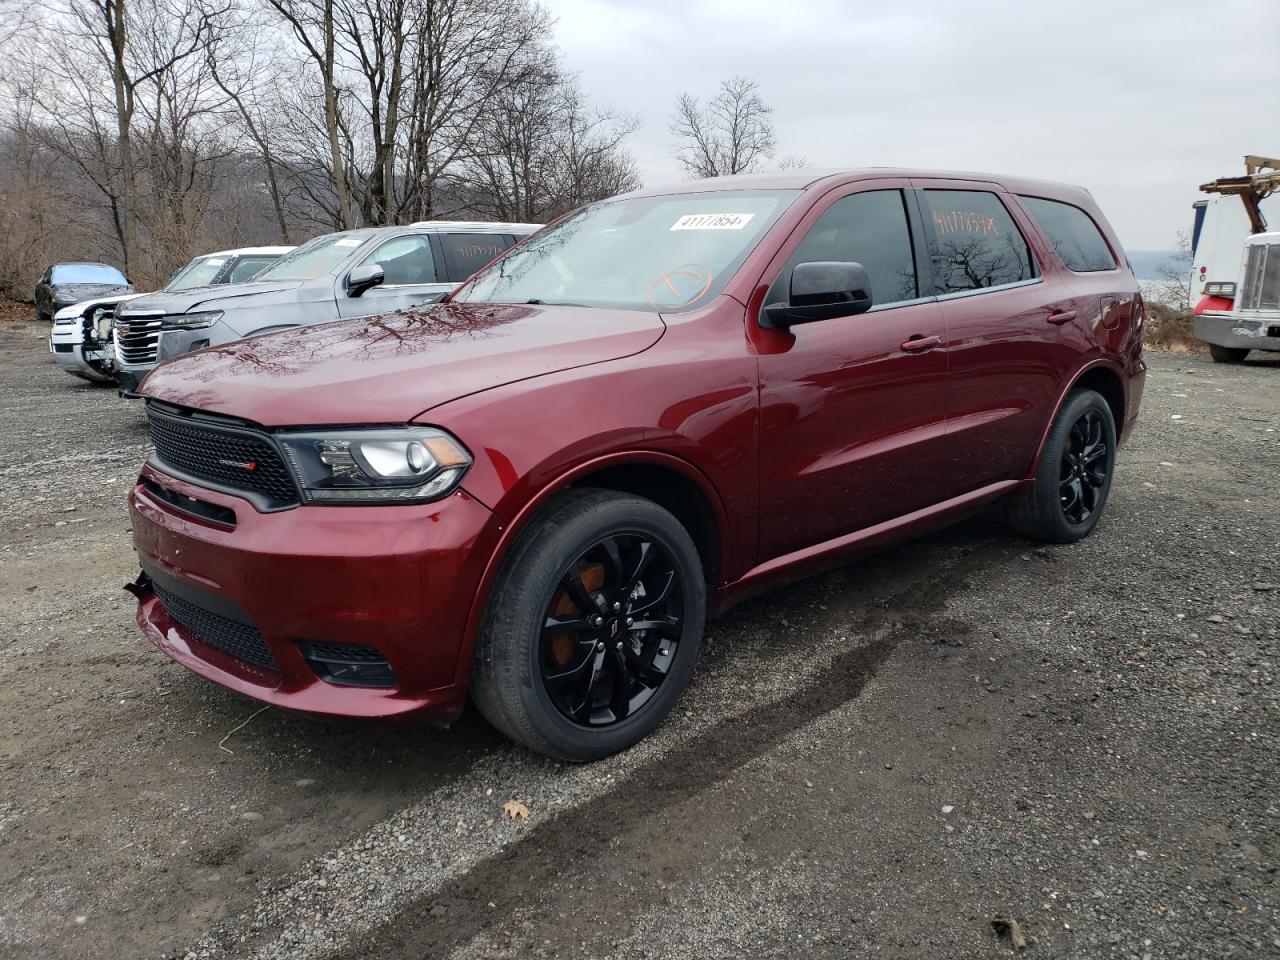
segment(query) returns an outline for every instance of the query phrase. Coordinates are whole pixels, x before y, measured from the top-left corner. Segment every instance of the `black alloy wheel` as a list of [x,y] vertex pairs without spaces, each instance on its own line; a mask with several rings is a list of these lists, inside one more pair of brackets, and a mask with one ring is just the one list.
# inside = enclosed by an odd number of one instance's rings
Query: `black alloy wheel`
[[1023,535],[1050,542],[1072,543],[1088,535],[1098,523],[1105,509],[1114,476],[1118,438],[1114,415],[1107,401],[1096,390],[1077,388],[1067,396],[1050,427],[1032,480],[1023,487],[1007,505],[1010,524]]
[[585,762],[613,754],[640,741],[664,721],[691,681],[704,629],[707,603],[706,571],[690,533],[673,514],[654,501],[623,491],[572,487],[553,498],[522,531],[506,556],[490,596],[472,660],[471,700],[500,732],[534,750],[562,760]]
[[681,642],[685,588],[675,559],[660,542],[637,531],[609,535],[582,552],[565,570],[548,605],[542,630],[541,677],[548,695],[558,711],[574,723],[588,727],[611,726],[644,709],[666,679]]
[[1098,508],[1100,500],[1100,492],[1105,489],[1110,475],[1111,461],[1105,426],[1099,411],[1089,410],[1079,418],[1071,428],[1063,451],[1060,468],[1059,497],[1063,513],[1068,522],[1074,525],[1081,525],[1087,522]]

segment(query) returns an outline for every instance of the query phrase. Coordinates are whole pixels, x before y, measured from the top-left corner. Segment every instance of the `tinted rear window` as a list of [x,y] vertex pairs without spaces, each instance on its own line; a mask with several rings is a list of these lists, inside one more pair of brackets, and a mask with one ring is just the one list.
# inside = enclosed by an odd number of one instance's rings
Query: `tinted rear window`
[[1001,286],[1030,279],[1037,275],[1026,242],[1008,211],[996,195],[985,191],[925,190],[923,194],[925,202],[926,233],[930,234],[935,281],[938,293],[942,294]]
[[1074,272],[1093,272],[1115,269],[1116,263],[1102,235],[1092,220],[1083,210],[1066,203],[1031,197],[1021,197],[1023,203],[1044,232],[1067,267]]
[[440,234],[439,239],[450,265],[451,279],[457,281],[463,280],[488,264],[512,245],[512,239],[507,235],[471,233],[461,234]]

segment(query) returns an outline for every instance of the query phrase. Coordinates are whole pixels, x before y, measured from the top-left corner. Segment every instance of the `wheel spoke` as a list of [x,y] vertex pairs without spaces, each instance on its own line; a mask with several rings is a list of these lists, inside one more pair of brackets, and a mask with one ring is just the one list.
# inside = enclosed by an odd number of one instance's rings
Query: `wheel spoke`
[[649,630],[673,638],[679,638],[681,631],[680,623],[672,618],[658,618],[639,621],[635,621],[630,628],[633,631]]
[[640,581],[657,551],[653,543],[646,541],[640,541],[638,549],[638,556],[634,566],[623,585],[621,592],[624,597],[630,595]]
[[624,643],[622,651],[629,668],[636,678],[649,687],[655,687],[662,682],[666,675],[652,666],[645,663],[641,657],[629,645]]
[[602,541],[601,546],[607,558],[608,575],[605,582],[620,589],[624,585],[625,571],[620,550],[615,538],[609,537]]
[[628,715],[631,696],[632,679],[625,659],[621,650],[615,647],[610,653],[610,671],[611,687],[610,708],[613,713],[615,721],[623,719]]
[[544,680],[549,690],[553,692],[562,692],[576,685],[588,676],[588,668],[596,657],[595,643],[586,646],[582,656],[576,665],[553,673],[544,672]]
[[597,604],[592,600],[582,577],[581,572],[576,561],[565,573],[562,578],[561,584],[575,605],[585,614],[594,614],[598,609]]
[[549,633],[593,631],[599,629],[588,620],[576,618],[570,619],[564,619],[548,616],[545,620],[543,629],[544,635]]
[[644,596],[642,604],[630,608],[630,612],[633,616],[641,614],[652,609],[665,602],[671,594],[676,578],[675,572],[671,571],[667,576],[661,587],[654,595]]

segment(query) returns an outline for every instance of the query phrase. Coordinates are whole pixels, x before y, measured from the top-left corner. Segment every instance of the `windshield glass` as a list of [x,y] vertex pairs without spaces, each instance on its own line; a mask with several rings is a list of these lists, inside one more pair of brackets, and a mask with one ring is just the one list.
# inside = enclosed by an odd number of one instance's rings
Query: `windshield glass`
[[165,290],[171,292],[185,290],[211,284],[226,263],[228,258],[224,257],[202,257],[194,260],[174,276],[166,286]]
[[81,283],[126,285],[127,281],[122,273],[115,268],[104,264],[80,263],[58,265],[53,268],[51,282],[55,284]]
[[765,231],[800,191],[714,191],[609,201],[590,207],[539,233],[483,271],[450,297],[453,301],[514,303],[541,302],[671,312],[703,305],[719,293]]
[[275,281],[303,281],[313,279],[327,273],[343,261],[367,239],[367,235],[331,234],[315,238],[287,253],[253,279]]

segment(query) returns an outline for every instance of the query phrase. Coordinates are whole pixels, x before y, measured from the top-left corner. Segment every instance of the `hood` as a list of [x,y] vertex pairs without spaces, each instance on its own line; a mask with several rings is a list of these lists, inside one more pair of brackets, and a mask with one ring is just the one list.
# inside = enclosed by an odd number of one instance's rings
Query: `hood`
[[68,320],[84,316],[87,312],[101,306],[126,302],[144,296],[144,294],[130,293],[118,293],[114,295],[97,297],[79,301],[73,305],[59,309],[55,315],[55,321]]
[[220,308],[227,305],[227,301],[240,300],[246,297],[263,297],[264,303],[269,296],[289,293],[301,286],[302,281],[251,281],[232,285],[214,285],[192,288],[175,292],[162,291],[144,296],[133,302],[121,314],[127,316],[142,314],[180,314],[203,308]]
[[52,289],[58,302],[66,304],[77,302],[94,297],[100,297],[110,293],[117,292],[129,293],[133,290],[132,286],[106,283],[60,283],[53,285]]
[[447,401],[516,381],[635,354],[655,344],[666,329],[660,317],[654,313],[566,306],[446,303],[388,315],[309,326],[240,341],[180,357],[155,368],[138,389],[142,395],[178,405],[226,414],[270,426],[403,423]]

